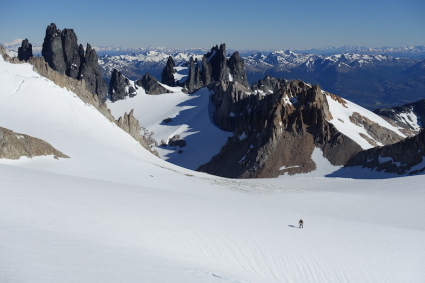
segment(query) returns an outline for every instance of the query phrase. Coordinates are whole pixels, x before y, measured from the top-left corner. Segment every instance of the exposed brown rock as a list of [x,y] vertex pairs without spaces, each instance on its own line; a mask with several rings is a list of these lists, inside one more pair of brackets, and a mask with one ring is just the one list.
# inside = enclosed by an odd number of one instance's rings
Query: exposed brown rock
[[[399,136],[394,132],[382,126],[377,123],[372,121],[366,117],[363,116],[356,112],[354,112],[349,118],[351,122],[359,126],[363,126],[369,135],[375,140],[382,143],[384,145],[392,144],[399,141],[403,140],[404,137]],[[368,140],[369,143],[373,144]]]
[[133,113],[134,109],[132,109],[128,115],[126,111],[123,117],[119,117],[115,122],[118,126],[128,133],[136,140],[145,148],[149,150],[152,153],[157,156],[159,156],[157,152],[155,150],[151,150],[151,148],[146,139],[141,133],[141,129],[139,121],[134,117]]
[[57,150],[53,146],[46,142],[40,139],[36,138],[23,134],[16,133],[11,130],[4,128],[0,127],[0,158],[5,159],[18,159],[23,156],[31,158],[37,156],[42,156],[53,155],[55,159],[62,158],[68,158],[70,157]]
[[[239,178],[264,177],[275,177],[285,173],[292,174],[309,172],[316,169],[316,165],[311,158],[313,150],[317,147],[321,149],[324,156],[334,165],[342,165],[354,154],[361,151],[361,147],[349,138],[336,130],[334,126],[327,121],[333,120],[326,97],[327,93],[323,92],[318,86],[311,86],[299,80],[289,81],[266,78],[267,81],[257,83],[253,93],[239,84],[231,82],[214,82],[209,87],[214,93],[211,98],[215,107],[213,119],[216,125],[223,129],[234,133],[220,152],[207,163],[199,167],[198,170],[221,176]],[[331,97],[344,105],[344,100],[336,96]],[[264,93],[272,87],[273,91],[266,95],[260,94],[259,89]]]

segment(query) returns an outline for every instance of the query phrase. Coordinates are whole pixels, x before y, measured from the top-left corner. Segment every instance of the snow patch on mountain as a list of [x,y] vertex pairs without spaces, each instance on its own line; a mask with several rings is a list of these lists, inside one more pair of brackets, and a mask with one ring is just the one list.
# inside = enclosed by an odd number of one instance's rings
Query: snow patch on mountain
[[[350,117],[356,112],[372,121],[377,123],[381,126],[386,128],[396,133],[402,137],[406,137],[398,128],[393,126],[386,121],[382,118],[374,113],[364,108],[345,99],[344,100],[346,103],[343,104],[333,99],[330,95],[323,91],[326,95],[327,100],[329,107],[329,109],[332,115],[333,119],[329,121],[331,123],[342,133],[347,136],[358,144],[364,149],[368,149],[373,147],[362,135],[367,137],[372,140],[375,140],[367,132],[365,128],[361,126],[356,125],[350,121]],[[383,144],[378,141],[376,141],[377,144],[382,146]]]

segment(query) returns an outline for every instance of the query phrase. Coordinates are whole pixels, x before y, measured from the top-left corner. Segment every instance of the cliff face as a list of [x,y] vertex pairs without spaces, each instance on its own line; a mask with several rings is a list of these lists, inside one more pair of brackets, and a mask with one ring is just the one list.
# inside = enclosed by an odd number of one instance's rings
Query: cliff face
[[106,84],[101,75],[98,64],[98,57],[95,50],[94,51],[88,43],[85,51],[82,45],[77,43],[77,37],[74,31],[70,29],[59,30],[53,22],[46,28],[46,32],[42,48],[42,55],[44,59],[52,69],[60,73],[63,73],[70,77],[75,79],[84,80],[88,90],[98,96],[102,102],[106,101],[108,89]]
[[[231,131],[234,135],[228,141],[218,154],[207,163],[199,167],[197,170],[220,176],[238,178],[267,177],[276,177],[284,173],[292,174],[309,172],[316,169],[316,164],[311,158],[314,149],[318,148],[322,151],[323,157],[327,159],[334,165],[343,165],[353,155],[362,150],[361,146],[351,138],[339,131],[330,121],[334,119],[328,101],[333,100],[343,107],[346,103],[342,98],[323,91],[317,86],[312,86],[299,80],[288,81],[267,77],[255,84],[249,89],[236,82],[214,82],[209,87],[213,94],[211,99],[214,106],[213,121],[220,128],[226,131]],[[351,123],[364,128],[371,138],[365,137],[376,143],[393,143],[399,141],[402,137],[354,112],[346,123]]]
[[37,156],[42,156],[53,155],[55,159],[62,158],[68,158],[70,157],[57,150],[52,146],[48,143],[40,139],[36,138],[23,134],[16,133],[8,129],[0,127],[0,158],[5,159],[18,159],[23,156],[31,158]]
[[412,175],[425,172],[425,165],[424,161],[425,151],[425,130],[422,130],[419,134],[394,144],[381,147],[374,148],[360,152],[353,156],[344,167],[353,167],[360,166],[363,168],[369,168],[378,172],[395,173],[399,175],[407,174]]

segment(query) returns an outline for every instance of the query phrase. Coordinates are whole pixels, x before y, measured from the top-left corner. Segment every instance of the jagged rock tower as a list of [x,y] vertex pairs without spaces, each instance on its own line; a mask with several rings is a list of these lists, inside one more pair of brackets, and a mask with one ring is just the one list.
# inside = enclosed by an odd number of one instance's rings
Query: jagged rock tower
[[21,61],[28,61],[32,56],[33,58],[32,45],[32,44],[28,42],[28,39],[26,39],[22,41],[22,43],[21,47],[18,48],[18,59]]
[[[189,72],[187,80],[181,84],[185,91],[191,93],[216,81],[222,81],[226,82],[233,81],[238,83],[249,89],[244,62],[237,51],[228,59],[226,57],[226,48],[225,44],[220,44],[222,45],[213,47],[208,53],[203,56],[201,61],[191,59],[188,65]],[[175,67],[174,62],[170,56],[162,74],[162,83],[172,86],[176,84],[174,79]]]
[[82,45],[77,45],[77,37],[73,29],[69,29],[59,30],[53,22],[46,29],[46,33],[42,47],[42,55],[51,68],[57,71],[75,79],[84,80],[86,84],[86,88],[91,92],[97,95],[102,102],[106,102],[107,96],[108,88],[100,73],[98,63],[98,57],[95,50],[94,51],[88,43],[85,52]]

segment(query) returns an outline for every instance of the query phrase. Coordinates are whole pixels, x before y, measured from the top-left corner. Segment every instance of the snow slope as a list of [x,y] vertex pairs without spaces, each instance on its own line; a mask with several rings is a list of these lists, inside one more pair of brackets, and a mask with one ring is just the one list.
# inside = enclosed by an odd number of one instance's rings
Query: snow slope
[[[35,74],[28,64],[11,65],[0,60],[0,126],[46,140],[72,158],[56,160],[49,156],[13,161],[0,159],[0,282],[253,282],[425,282],[425,242],[425,209],[423,205],[425,199],[424,176],[419,176],[382,180],[360,180],[324,178],[304,178],[237,180],[219,178],[181,168],[154,157],[128,135],[70,92]],[[305,229],[295,228],[300,217],[304,219]]]
[[333,99],[332,99],[330,95],[326,95],[327,100],[329,107],[331,113],[333,118],[330,122],[337,128],[337,130],[347,136],[358,144],[364,149],[368,149],[373,147],[367,140],[363,138],[360,134],[367,136],[370,140],[375,140],[378,145],[383,146],[381,142],[377,141],[371,136],[369,135],[364,127],[356,125],[350,121],[350,117],[354,113],[358,113],[362,116],[372,121],[377,123],[381,126],[386,128],[394,132],[405,139],[406,135],[400,132],[399,128],[393,126],[381,117],[374,113],[360,106],[345,99],[344,100],[346,103],[344,105]]

